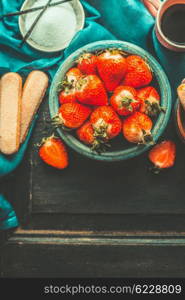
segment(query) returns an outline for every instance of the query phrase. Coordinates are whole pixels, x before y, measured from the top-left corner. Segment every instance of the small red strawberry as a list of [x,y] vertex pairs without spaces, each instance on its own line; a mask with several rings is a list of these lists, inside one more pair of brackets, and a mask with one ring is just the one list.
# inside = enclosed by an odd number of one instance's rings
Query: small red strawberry
[[62,104],[76,101],[76,93],[75,86],[77,81],[83,76],[79,69],[74,67],[68,70],[65,76],[65,79],[61,82],[60,86],[59,97],[58,95],[59,101],[59,103]]
[[67,167],[68,165],[68,155],[67,150],[63,142],[59,139],[52,136],[44,140],[42,145],[40,146],[39,151],[39,155],[42,160],[47,164],[58,169],[63,169]]
[[152,120],[146,115],[140,112],[135,112],[135,113],[130,116],[129,116],[124,120],[123,121],[123,134],[126,139],[130,142],[132,143],[136,143],[140,144],[141,143],[145,143],[152,142],[152,137],[151,133],[152,125]]
[[67,87],[59,93],[59,103],[62,104],[72,102],[76,102],[76,92],[75,88],[69,88]]
[[159,94],[155,88],[151,86],[149,86],[139,89],[137,95],[141,102],[140,111],[150,116],[156,116],[160,112],[165,110],[160,106],[160,98]]
[[121,53],[121,51],[117,49],[107,49],[106,51],[102,53],[97,56],[97,66],[98,72],[105,85],[106,89],[110,92],[112,92],[120,83],[124,76],[126,72],[127,68],[126,60]]
[[73,85],[71,86],[75,86],[76,83],[83,75],[79,69],[75,67],[71,68],[67,71],[67,72],[65,76],[66,78],[67,83],[69,83]]
[[131,86],[135,88],[139,88],[144,86],[149,85],[152,80],[152,73],[148,67],[143,66],[143,67],[138,68],[136,71],[128,72],[125,77],[122,83],[122,85],[126,85]]
[[108,143],[108,138],[106,134],[105,135],[101,128],[94,128],[90,121],[86,121],[81,127],[77,129],[76,133],[79,140],[88,145],[91,145],[91,149],[99,153],[106,151],[108,146],[110,146]]
[[166,140],[156,145],[150,150],[149,155],[149,160],[154,164],[156,173],[161,169],[168,168],[172,167],[174,165],[176,154],[176,146],[174,142],[169,140]]
[[107,105],[108,103],[108,99],[106,91],[102,82],[97,75],[87,75],[78,81],[76,85],[76,96],[79,102],[83,103],[81,104],[96,105],[94,106],[103,105]]
[[90,121],[85,122],[80,128],[78,128],[76,132],[79,139],[86,144],[91,145],[92,145],[95,139],[94,134],[94,130],[92,125]]
[[137,88],[150,84],[150,83],[152,80],[152,72],[148,64],[144,59],[137,55],[130,55],[126,58],[127,68],[127,73],[123,81],[124,86],[125,85],[129,85],[134,87]]
[[88,107],[80,104],[76,102],[72,102],[74,103],[66,103],[62,105],[61,106],[59,109],[58,115],[54,117],[52,121],[53,123],[53,125],[59,126],[63,126],[69,128],[77,128],[81,126],[86,120],[89,116],[91,112],[91,109]]
[[131,72],[139,70],[144,67],[146,67],[150,68],[146,61],[141,57],[137,55],[130,55],[126,57],[127,68],[127,72]]
[[120,133],[122,124],[121,125],[121,121],[116,113],[111,106],[100,106],[93,111],[90,117],[91,125],[92,123],[93,128],[100,137],[100,135],[106,140],[111,139],[115,137]]
[[115,90],[111,98],[110,99],[110,103],[114,109],[119,115],[126,116],[131,114],[135,111],[139,109],[140,103],[140,102],[137,98],[137,92],[133,87],[125,86],[118,86]]
[[84,53],[78,58],[77,62],[78,62],[77,66],[80,71],[84,74],[90,75],[93,74],[97,74],[97,67],[96,65],[97,59],[96,55],[95,55],[91,53]]

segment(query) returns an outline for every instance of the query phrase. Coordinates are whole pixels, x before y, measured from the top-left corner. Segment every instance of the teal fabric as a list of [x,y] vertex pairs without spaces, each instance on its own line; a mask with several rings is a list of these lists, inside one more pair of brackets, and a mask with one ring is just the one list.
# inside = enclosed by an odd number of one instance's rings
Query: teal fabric
[[5,230],[6,229],[7,229],[19,226],[18,225],[18,220],[14,210],[12,207],[12,206],[1,194],[0,197],[0,228]]
[[[175,96],[177,86],[185,75],[185,54],[172,52],[161,46],[157,40],[153,29],[155,20],[146,9],[140,0],[92,0],[86,1],[82,0],[81,2],[85,10],[86,16],[84,29],[77,33],[67,48],[63,51],[55,53],[45,53],[32,49],[29,45],[25,44],[22,48],[19,48],[21,37],[18,26],[18,17],[7,18],[0,22],[0,74],[10,71],[19,72],[24,78],[32,69],[40,69],[48,73],[51,80],[62,61],[75,50],[88,43],[100,40],[113,39],[117,39],[127,41],[139,45],[153,54],[158,60],[165,70],[170,80],[173,92]],[[21,148],[19,152],[11,157],[7,157],[1,154],[0,157],[0,177],[6,175],[15,170],[22,160],[32,133],[33,124],[27,139]],[[17,226],[18,223],[13,209],[1,195],[0,200],[0,229],[5,229]],[[1,0],[0,7],[0,12],[3,14],[14,11],[19,10],[23,2],[22,0],[16,0],[12,1],[6,0]]]

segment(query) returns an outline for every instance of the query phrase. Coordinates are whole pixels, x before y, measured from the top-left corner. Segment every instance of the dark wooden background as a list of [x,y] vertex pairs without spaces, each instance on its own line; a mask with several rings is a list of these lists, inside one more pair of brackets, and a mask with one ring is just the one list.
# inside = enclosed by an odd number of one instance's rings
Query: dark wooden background
[[43,163],[38,157],[36,144],[47,134],[47,124],[44,120],[48,118],[48,104],[46,99],[40,110],[40,117],[35,128],[28,150],[23,161],[18,169],[0,184],[8,199],[13,205],[20,221],[20,227],[15,231],[1,233],[1,256],[0,263],[1,277],[185,277],[185,199],[184,195],[185,177],[185,146],[178,140],[174,124],[173,115],[163,138],[171,138],[177,143],[177,159],[174,167],[161,173],[157,176],[149,171],[150,166],[146,153],[131,160],[114,163],[106,163],[98,162],[85,158],[70,150],[70,165],[68,169],[60,171],[51,168]]

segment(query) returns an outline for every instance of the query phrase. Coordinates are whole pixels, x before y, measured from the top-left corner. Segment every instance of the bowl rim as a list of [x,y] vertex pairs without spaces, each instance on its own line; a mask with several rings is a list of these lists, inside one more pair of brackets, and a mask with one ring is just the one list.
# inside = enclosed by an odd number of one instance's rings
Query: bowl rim
[[[68,69],[74,65],[74,62],[78,56],[84,52],[89,51],[93,52],[97,50],[109,48],[119,48],[126,52],[133,54],[139,55],[149,62],[151,68],[159,85],[161,97],[161,105],[167,109],[165,113],[161,112],[158,117],[153,127],[152,131],[154,142],[157,142],[158,138],[162,135],[167,125],[168,121],[170,117],[172,104],[172,98],[171,87],[168,79],[162,67],[157,61],[150,53],[138,46],[134,44],[122,41],[116,40],[102,40],[96,42],[90,43],[78,49],[69,56],[62,62],[57,71],[53,79],[50,87],[49,96],[49,109],[51,118],[57,114],[59,106],[58,101],[58,96],[56,92],[57,86],[57,82],[61,81],[62,74],[65,74]],[[67,145],[77,152],[88,157],[92,159],[103,161],[117,161],[129,159],[137,156],[148,150],[152,145],[132,145],[128,148],[123,150],[115,151],[109,151],[99,154],[91,150],[88,146],[84,144],[75,137],[68,132],[58,128],[57,131],[59,135]]]

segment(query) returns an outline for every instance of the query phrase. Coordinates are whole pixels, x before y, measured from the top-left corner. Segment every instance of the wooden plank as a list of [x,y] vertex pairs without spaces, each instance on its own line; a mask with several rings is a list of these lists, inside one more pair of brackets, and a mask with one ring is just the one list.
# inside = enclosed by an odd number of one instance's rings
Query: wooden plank
[[42,243],[42,240],[33,240],[29,242],[13,241],[3,248],[3,259],[1,262],[1,277],[51,277],[58,277],[62,278],[71,277],[125,277],[134,277],[138,278],[147,277],[184,277],[185,271],[185,246],[184,241],[180,246],[175,241],[173,247],[161,241],[163,245],[159,243],[156,244],[151,242],[146,245],[136,243],[131,245],[129,241],[120,243],[120,240],[108,241],[105,243],[99,242],[94,245],[94,241],[84,244],[79,242],[73,243],[55,242],[52,238],[45,243]]
[[36,214],[32,214],[29,220],[30,221],[25,224],[24,228],[30,229],[55,230],[77,230],[82,231],[86,230],[101,231],[127,231],[128,233],[132,231],[141,231],[145,232],[152,231],[157,231],[163,233],[169,231],[183,232],[185,229],[185,218],[184,214],[171,214],[167,215],[163,214],[155,215],[130,214],[126,215],[100,214],[63,214],[39,213]]
[[81,237],[86,238],[84,237],[97,238],[102,238],[104,239],[109,237],[116,238],[132,238],[137,239],[141,238],[142,239],[146,237],[149,238],[156,238],[161,240],[163,238],[180,239],[183,243],[183,238],[185,238],[185,232],[178,232],[172,231],[166,232],[162,232],[146,231],[148,232],[140,231],[135,231],[133,232],[129,231],[123,232],[125,231],[93,231],[87,230],[89,231],[84,231],[72,230],[74,231],[66,230],[37,230],[39,229],[33,230],[26,230],[21,228],[17,228],[17,229],[14,233],[14,235],[11,240],[18,240],[23,238],[38,237],[51,237],[64,238],[64,237],[68,238]]

